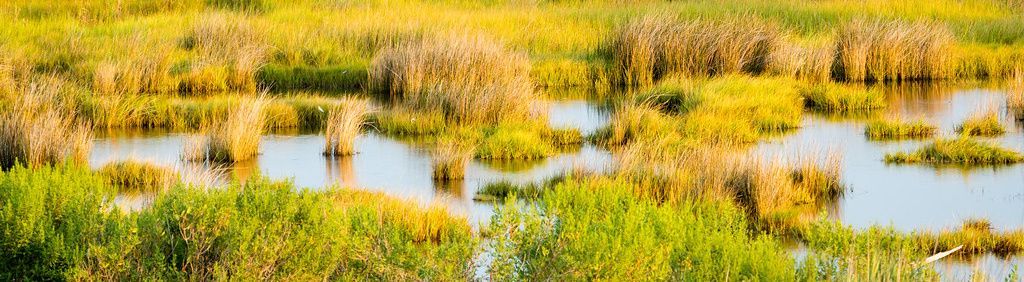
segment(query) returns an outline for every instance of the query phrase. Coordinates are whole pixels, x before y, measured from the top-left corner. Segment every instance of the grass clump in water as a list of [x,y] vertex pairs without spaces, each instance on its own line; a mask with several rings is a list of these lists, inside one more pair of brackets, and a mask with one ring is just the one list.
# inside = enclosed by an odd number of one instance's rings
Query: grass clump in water
[[836,49],[837,58],[834,64],[834,76],[851,81],[893,81],[949,78],[953,76],[954,36],[944,24],[936,22],[919,22],[887,21],[858,19],[850,22],[840,28],[837,38]]
[[898,119],[892,120],[874,120],[868,123],[865,128],[865,134],[869,139],[876,140],[896,140],[906,138],[926,138],[934,136],[937,131],[937,127],[933,125],[929,124],[922,120],[910,121],[910,122]]
[[1007,106],[1010,112],[1013,113],[1018,120],[1024,120],[1024,71],[1017,71],[1011,80],[1009,89],[1007,95]]
[[491,123],[529,120],[535,116],[533,107],[540,102],[529,75],[530,64],[525,55],[509,51],[502,45],[481,37],[450,37],[446,38],[429,38],[409,42],[381,51],[374,59],[369,69],[370,87],[371,91],[388,95],[392,98],[421,110],[431,110],[443,112],[448,119],[464,123]]
[[999,120],[999,115],[994,109],[979,113],[973,114],[956,127],[956,132],[965,136],[998,136],[1004,134],[1006,130]]
[[540,159],[554,154],[555,150],[552,141],[558,141],[544,138],[542,133],[528,125],[501,125],[483,129],[482,134],[476,153],[476,157],[482,159],[517,160],[523,160]]
[[157,192],[166,190],[178,183],[181,178],[179,174],[171,168],[158,165],[154,163],[134,160],[128,160],[109,163],[100,168],[98,173],[106,178],[111,185],[119,188],[120,192]]
[[926,146],[911,153],[902,152],[886,154],[884,161],[888,163],[929,163],[938,165],[947,164],[972,165],[987,165],[1010,164],[1024,162],[1024,156],[1017,152],[989,143],[962,137],[955,139],[938,139]]
[[270,100],[261,94],[257,96],[245,98],[239,101],[238,105],[227,115],[225,121],[208,126],[205,135],[196,138],[187,144],[183,154],[186,159],[200,161],[231,162],[247,160],[256,156],[259,152],[262,135],[265,126],[264,109]]
[[544,187],[535,183],[518,184],[508,181],[503,180],[498,182],[487,183],[484,187],[477,191],[474,197],[474,200],[479,201],[501,201],[514,196],[514,197],[524,199],[536,199],[543,195]]
[[404,107],[393,107],[393,108],[375,113],[371,118],[373,124],[376,129],[385,134],[393,136],[408,136],[429,135],[438,134],[444,131],[447,127],[444,115],[438,111],[418,111]]
[[92,147],[92,130],[90,125],[82,121],[77,115],[73,104],[65,100],[63,85],[53,77],[11,86],[13,92],[6,99],[12,99],[0,115],[0,168],[4,169],[12,167],[19,162],[33,167],[48,164],[55,164],[68,161],[77,162],[85,162]]
[[846,112],[860,110],[867,110],[880,108],[885,106],[884,95],[877,89],[864,89],[850,85],[845,85],[834,83],[823,83],[801,89],[801,94],[805,100],[805,105],[809,108],[821,111],[830,112]]
[[366,124],[365,118],[370,112],[368,101],[356,98],[345,98],[329,110],[325,131],[325,146],[323,154],[327,156],[341,156],[350,155],[355,153],[354,143],[356,138],[359,134],[362,126]]
[[435,180],[456,180],[465,178],[465,171],[466,167],[473,157],[475,148],[470,144],[464,141],[459,141],[453,138],[445,138],[438,141],[436,146],[431,154],[432,175]]

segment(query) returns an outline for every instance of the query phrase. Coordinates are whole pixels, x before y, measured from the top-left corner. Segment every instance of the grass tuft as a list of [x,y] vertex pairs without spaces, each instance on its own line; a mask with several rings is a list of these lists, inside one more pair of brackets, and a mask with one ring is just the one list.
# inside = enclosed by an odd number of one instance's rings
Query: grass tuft
[[106,178],[109,184],[113,186],[118,187],[120,192],[154,192],[165,191],[178,182],[181,178],[179,174],[173,169],[148,162],[133,160],[128,160],[109,163],[100,168],[98,173]]
[[1000,122],[998,112],[993,108],[986,111],[975,112],[956,128],[956,133],[966,136],[998,136],[1003,134],[1007,131]]
[[330,109],[326,122],[325,135],[325,145],[323,154],[327,156],[341,156],[350,155],[355,153],[354,142],[362,127],[366,124],[365,118],[370,112],[368,100],[347,97],[342,99],[339,103]]
[[464,179],[466,166],[472,159],[473,155],[474,147],[465,142],[452,139],[443,139],[438,141],[437,145],[431,153],[431,157],[432,173],[433,179],[442,180],[453,180]]
[[907,121],[898,118],[893,120],[874,120],[868,123],[865,128],[865,135],[872,140],[897,140],[905,138],[928,138],[934,136],[937,131],[937,127],[927,123],[923,120]]
[[1007,106],[1010,112],[1019,120],[1024,120],[1024,71],[1017,70],[1011,79],[1010,86],[1007,93]]
[[259,153],[261,137],[265,126],[264,109],[271,101],[263,93],[256,96],[244,98],[239,101],[236,107],[229,112],[224,121],[215,123],[207,126],[205,135],[192,140],[186,147],[183,155],[186,159],[198,161],[230,162],[243,161],[253,158]]
[[926,146],[911,153],[902,152],[886,154],[884,161],[888,163],[929,163],[933,164],[986,165],[1009,164],[1024,162],[1024,156],[1017,152],[990,143],[972,140],[964,137],[954,139],[938,139]]
[[800,93],[805,100],[805,105],[812,109],[828,112],[845,112],[861,110],[867,110],[880,108],[885,106],[884,95],[876,88],[870,88],[834,83],[823,83],[808,87],[802,88]]

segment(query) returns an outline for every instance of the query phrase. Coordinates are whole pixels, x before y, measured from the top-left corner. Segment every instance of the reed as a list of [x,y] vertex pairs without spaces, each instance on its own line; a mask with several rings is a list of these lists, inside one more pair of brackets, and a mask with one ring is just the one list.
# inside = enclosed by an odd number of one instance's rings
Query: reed
[[928,123],[923,120],[907,121],[898,118],[890,120],[874,120],[868,123],[865,128],[865,134],[869,139],[876,140],[897,140],[907,138],[915,139],[918,138],[928,138],[934,136],[937,131],[937,127]]
[[450,36],[446,38],[425,38],[382,50],[374,59],[370,66],[369,83],[371,91],[388,95],[392,98],[421,110],[434,110],[443,112],[450,119],[464,123],[490,123],[527,120],[536,116],[534,108],[540,101],[529,76],[530,64],[523,54],[508,51],[503,45],[479,36]]
[[350,155],[355,153],[354,142],[362,127],[367,124],[365,117],[371,113],[369,102],[366,100],[355,98],[343,98],[337,105],[331,108],[326,122],[324,155],[329,156],[341,156]]
[[199,161],[232,162],[247,160],[256,156],[259,152],[262,133],[265,128],[264,109],[271,100],[263,94],[252,96],[240,100],[237,105],[225,118],[222,122],[218,122],[211,125],[206,125],[205,134],[186,145],[183,155],[186,159]]
[[953,49],[954,37],[944,23],[920,21],[916,22],[856,19],[840,27],[836,42],[836,57],[833,73],[836,77],[850,81],[891,81],[941,79],[953,77]]
[[929,163],[939,165],[946,164],[969,165],[991,165],[1010,164],[1024,162],[1024,156],[1019,153],[988,142],[977,141],[964,137],[954,139],[939,139],[911,153],[902,152],[886,154],[884,161],[888,163]]
[[662,78],[670,75],[703,76],[744,72],[756,74],[764,71],[768,67],[770,55],[777,49],[784,33],[772,23],[755,17],[734,17],[721,20],[684,20],[677,17],[664,15],[648,15],[629,22],[614,33],[608,47],[611,56],[613,72],[617,74],[617,84],[634,87],[643,87],[652,85]]
[[813,82],[826,82],[831,80],[832,76],[832,66],[835,61],[835,56],[834,43],[830,42],[825,42],[821,43],[815,42],[807,43],[790,42],[783,43],[775,51],[770,54],[769,63],[767,71],[770,74],[789,77],[793,77],[798,79]]
[[959,125],[955,128],[957,133],[966,136],[998,136],[1004,134],[1006,131],[1005,127],[1000,123],[999,114],[995,107],[990,107],[986,110],[980,110],[973,113]]
[[72,103],[62,99],[63,84],[54,78],[42,78],[28,82],[20,83],[12,94],[9,108],[0,113],[0,168],[7,169],[19,163],[34,167],[65,162],[83,162],[87,159],[92,146],[92,136],[91,125],[81,120],[77,115]]
[[149,162],[134,160],[126,160],[109,163],[100,168],[98,173],[107,179],[108,183],[113,186],[118,187],[120,192],[157,192],[164,191],[170,188],[182,178],[174,169]]
[[444,139],[438,141],[437,145],[431,152],[431,157],[432,173],[433,179],[442,180],[456,180],[464,178],[466,166],[473,157],[474,151],[474,146],[467,144],[463,141],[459,141],[454,139]]
[[249,20],[241,16],[220,12],[205,13],[193,25],[191,32],[182,41],[180,45],[197,53],[197,59],[191,64],[188,76],[180,88],[188,92],[204,92],[231,89],[252,91],[256,88],[256,74],[265,63],[269,51],[264,34],[260,32],[250,24]]

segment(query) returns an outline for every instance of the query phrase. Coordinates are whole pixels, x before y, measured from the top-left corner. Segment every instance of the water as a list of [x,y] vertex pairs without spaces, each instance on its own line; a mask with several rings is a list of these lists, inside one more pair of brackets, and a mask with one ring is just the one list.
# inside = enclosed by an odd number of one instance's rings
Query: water
[[[415,200],[423,204],[438,203],[447,206],[453,214],[466,216],[474,226],[487,223],[494,212],[493,204],[473,201],[476,191],[485,184],[501,180],[521,183],[542,181],[576,166],[581,166],[593,170],[604,170],[611,161],[610,152],[588,145],[541,160],[527,161],[484,162],[474,161],[467,166],[465,180],[439,184],[431,178],[430,154],[427,147],[386,137],[375,133],[366,133],[355,140],[356,154],[348,157],[328,158],[321,155],[324,142],[323,136],[309,134],[272,134],[263,136],[261,153],[256,159],[233,164],[225,168],[225,174],[231,174],[241,179],[247,179],[257,172],[272,179],[291,179],[297,186],[314,189],[335,185],[377,191],[402,198]],[[188,138],[187,134],[153,131],[98,133],[89,162],[92,167],[99,167],[114,160],[135,159],[146,160],[176,167],[195,167],[191,162],[181,161],[181,151]],[[552,126],[557,128],[576,127],[587,134],[607,123],[607,115],[585,101],[556,102],[550,107]],[[152,197],[147,195],[137,196],[121,195],[118,201],[130,209],[144,206]]]
[[[863,134],[865,125],[862,119],[839,119],[817,115],[806,115],[801,129],[792,134],[765,142],[754,149],[768,155],[789,155],[812,148],[839,151],[843,156],[843,179],[850,189],[843,198],[829,210],[832,216],[853,227],[867,227],[873,225],[890,225],[902,231],[955,229],[965,218],[988,218],[996,229],[1012,229],[1024,226],[1024,165],[967,168],[957,167],[939,168],[927,165],[887,165],[881,160],[887,152],[911,151],[928,144],[929,140],[894,141],[888,142],[869,141]],[[889,106],[877,114],[884,116],[900,116],[911,119],[922,118],[940,127],[939,136],[955,137],[955,127],[974,112],[990,105],[1005,109],[1005,94],[999,91],[980,89],[961,89],[937,87],[912,87],[892,90],[887,95]],[[1024,134],[1019,123],[1004,115],[1003,122],[1008,131],[1004,136],[993,138],[979,138],[1019,151],[1024,151]]]

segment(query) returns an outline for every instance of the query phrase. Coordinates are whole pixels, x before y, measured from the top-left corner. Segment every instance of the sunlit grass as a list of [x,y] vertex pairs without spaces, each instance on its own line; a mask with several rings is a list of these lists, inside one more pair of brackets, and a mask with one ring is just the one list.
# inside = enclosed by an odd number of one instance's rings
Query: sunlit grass
[[926,138],[934,136],[937,131],[937,127],[922,120],[907,121],[899,118],[889,120],[883,119],[873,120],[867,123],[865,127],[865,134],[869,139],[876,140],[897,140],[907,138],[915,139],[916,138]]
[[20,162],[33,167],[49,164],[57,164],[65,162],[85,162],[92,147],[92,130],[91,125],[83,121],[77,116],[74,104],[68,102],[62,96],[65,90],[63,84],[55,78],[41,77],[41,78],[11,86],[13,91],[6,99],[13,100],[0,115],[0,168],[9,168]]
[[821,111],[830,112],[847,112],[861,110],[868,110],[880,108],[885,106],[885,101],[882,92],[876,88],[868,88],[861,86],[837,84],[838,83],[823,83],[801,89],[801,94],[805,100],[805,104],[810,108]]
[[995,108],[989,108],[991,109],[979,111],[974,113],[956,127],[956,132],[965,136],[998,136],[1004,134],[1006,131],[1005,127],[1000,123],[999,115]]
[[113,186],[118,187],[120,192],[156,192],[165,191],[180,181],[181,177],[174,169],[149,162],[133,160],[113,162],[105,165],[99,169],[98,173],[106,178],[108,182]]
[[205,132],[186,145],[183,155],[184,159],[200,161],[231,162],[248,160],[254,157],[259,153],[262,135],[265,128],[264,110],[270,99],[259,93],[259,95],[242,99],[237,106],[226,116],[224,120],[207,126],[204,130]]
[[1019,153],[988,142],[974,140],[962,137],[954,139],[939,139],[913,152],[899,152],[886,154],[884,160],[888,163],[929,163],[939,165],[947,164],[964,165],[989,165],[1008,164],[1024,162],[1024,156]]
[[330,109],[326,123],[326,127],[324,132],[325,140],[325,145],[323,154],[327,156],[340,156],[355,154],[355,147],[354,143],[362,128],[366,123],[365,118],[370,112],[370,106],[368,101],[357,98],[348,98],[340,100],[338,104]]

